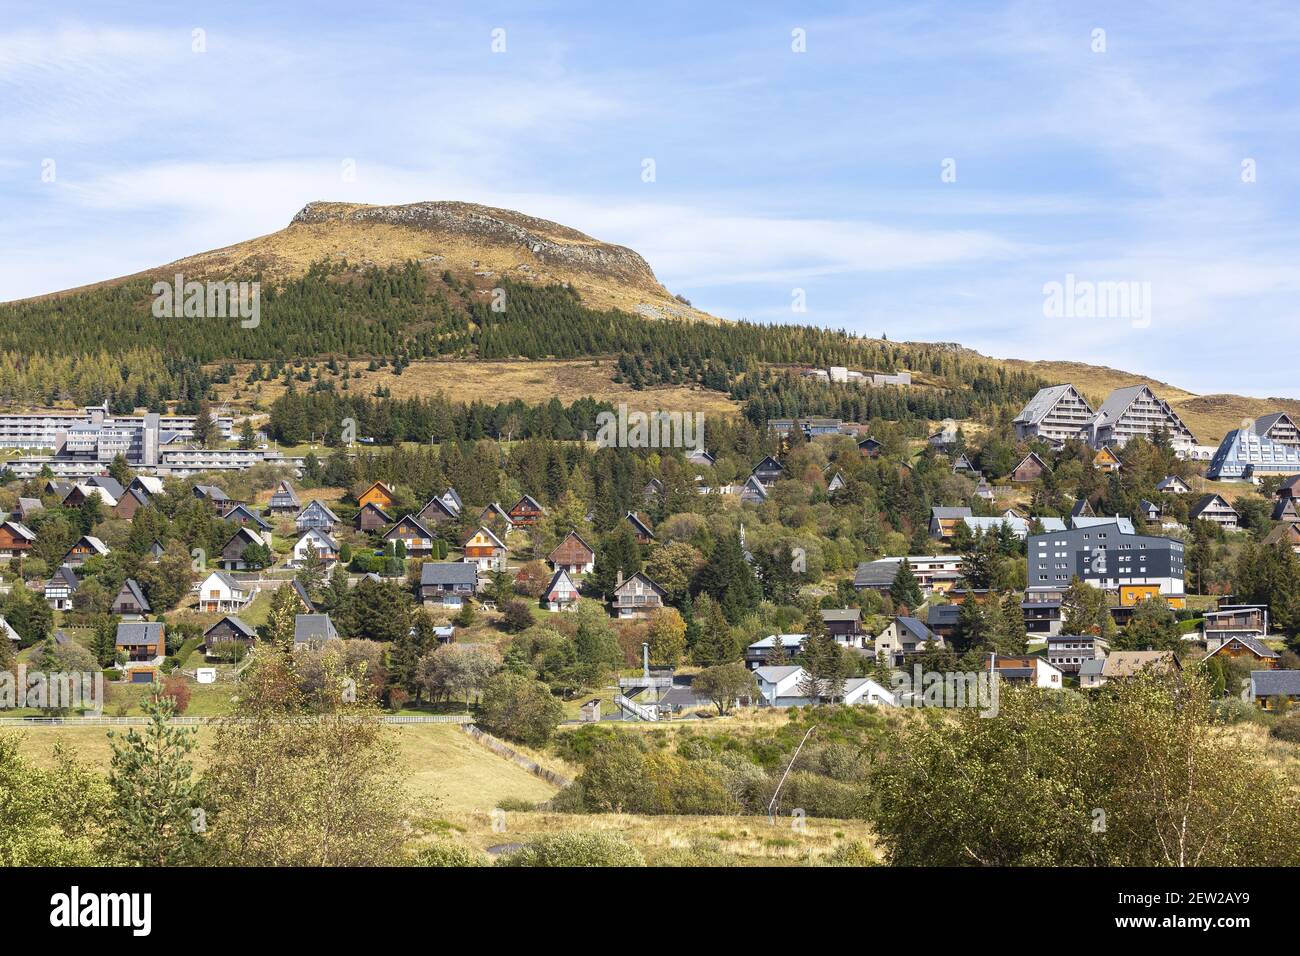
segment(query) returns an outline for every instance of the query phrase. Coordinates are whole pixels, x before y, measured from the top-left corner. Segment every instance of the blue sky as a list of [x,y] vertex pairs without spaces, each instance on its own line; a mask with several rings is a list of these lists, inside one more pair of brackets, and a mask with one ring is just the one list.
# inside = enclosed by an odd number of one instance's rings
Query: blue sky
[[[1300,14],[1293,5],[1172,3],[572,4],[492,3],[197,3],[0,4],[0,300],[22,297],[121,275],[279,229],[311,199],[395,203],[437,199],[477,201],[547,217],[642,252],[666,286],[722,317],[815,323],[898,340],[956,341],[997,357],[1072,359],[1140,372],[1194,391],[1299,397],[1300,286]],[[1145,283],[1152,300],[1147,317],[1048,318],[1043,287],[1070,275],[1083,282]],[[642,181],[645,159],[655,161],[654,182]],[[504,30],[505,52],[491,49],[496,29]],[[792,309],[799,289],[807,311]]]

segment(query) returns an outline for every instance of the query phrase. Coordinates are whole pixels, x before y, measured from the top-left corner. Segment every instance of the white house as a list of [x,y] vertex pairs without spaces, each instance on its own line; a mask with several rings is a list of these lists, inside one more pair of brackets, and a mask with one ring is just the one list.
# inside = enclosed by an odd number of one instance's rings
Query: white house
[[757,667],[754,672],[762,699],[768,706],[783,706],[780,702],[783,698],[795,698],[799,696],[798,686],[804,675],[803,667],[795,665]]
[[339,544],[334,538],[319,529],[311,528],[304,533],[294,546],[290,565],[297,567],[302,565],[306,560],[309,548],[314,547],[318,555],[327,567],[333,565],[339,559]]
[[579,599],[578,591],[567,571],[563,568],[559,568],[555,572],[542,597],[548,611],[554,612],[574,609]]
[[897,706],[897,701],[894,694],[872,679],[865,678],[850,678],[845,681],[843,703],[849,705],[859,704],[864,705]]
[[199,586],[199,611],[204,612],[229,613],[239,611],[251,602],[254,592],[247,586],[239,582],[223,571],[213,571]]
[[[804,669],[796,665],[758,667],[754,672],[762,699],[769,706],[782,707],[807,705],[812,702],[803,692],[807,689],[801,686],[806,678]],[[842,692],[842,703],[849,705],[897,706],[895,695],[879,683],[869,678],[849,678],[844,681]]]

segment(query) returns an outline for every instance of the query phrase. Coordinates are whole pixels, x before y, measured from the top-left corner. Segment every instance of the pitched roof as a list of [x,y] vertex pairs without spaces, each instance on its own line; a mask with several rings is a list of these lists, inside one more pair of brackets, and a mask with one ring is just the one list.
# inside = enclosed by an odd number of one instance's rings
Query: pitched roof
[[285,508],[290,506],[297,507],[301,504],[298,497],[290,482],[286,480],[282,480],[277,487],[271,498],[271,505],[277,507]]
[[1217,502],[1219,506],[1224,507],[1236,513],[1226,500],[1216,493],[1210,493],[1202,496],[1189,511],[1189,517],[1193,518],[1200,514],[1208,508]]
[[315,605],[305,587],[299,580],[295,578],[290,585],[306,609],[310,612],[314,611]]
[[394,523],[394,527],[390,529],[385,533],[384,538],[387,539],[395,535],[399,527],[403,524],[408,522],[413,525],[426,537],[431,539],[437,537],[434,533],[429,530],[418,518],[413,515],[407,514],[398,521]]
[[1300,696],[1300,670],[1262,670],[1250,672],[1250,676],[1252,697],[1263,698],[1277,696]]
[[327,640],[338,637],[338,633],[328,614],[299,614],[295,616],[294,643],[309,643]]
[[79,582],[72,568],[67,565],[62,565],[55,571],[46,587],[62,585],[68,588],[70,592],[77,590],[79,586]]
[[101,555],[109,554],[109,548],[99,538],[89,535],[83,535],[74,543],[73,547],[83,542],[89,545],[92,550]]
[[251,638],[256,638],[256,630],[244,622],[239,617],[232,615],[228,615],[223,617],[217,622],[204,631],[205,636],[223,623],[228,622],[239,632],[245,636]]
[[575,530],[571,530],[561,541],[548,557],[553,557],[556,552],[571,538],[576,539],[586,550],[594,555],[595,551]]
[[803,672],[803,667],[796,665],[780,665],[776,666],[760,666],[753,671],[757,677],[766,683],[777,684],[795,674]]
[[511,512],[526,502],[538,511],[542,511],[542,503],[540,502],[530,494],[524,494],[524,496],[520,496],[519,501],[516,501],[511,507]]
[[808,634],[800,633],[789,633],[791,634],[770,635],[755,641],[747,646],[751,649],[766,650],[774,647],[777,638],[779,638],[784,648],[791,649],[798,649],[807,638]]
[[1106,678],[1133,676],[1148,667],[1159,667],[1171,664],[1177,666],[1177,660],[1172,651],[1149,650],[1145,651],[1113,651],[1107,657],[1102,673]]
[[499,537],[495,535],[491,529],[485,526],[480,526],[466,539],[466,544],[480,533],[486,534],[495,544],[497,547],[506,548],[505,544]]
[[1248,634],[1234,634],[1213,651],[1206,655],[1206,657],[1212,656],[1234,641],[1238,642],[1248,649],[1258,657],[1264,659],[1275,659],[1280,656],[1277,652],[1268,647],[1257,638]]
[[1259,435],[1264,435],[1275,425],[1279,422],[1285,419],[1288,423],[1294,425],[1294,421],[1286,412],[1274,412],[1258,417],[1254,423],[1254,432]]
[[852,621],[861,620],[861,608],[838,608],[836,609],[820,609],[820,616],[824,622]]
[[164,626],[163,622],[121,622],[117,625],[116,634],[116,644],[124,646],[140,646],[160,643],[162,639]]
[[147,612],[151,610],[151,606],[143,594],[137,582],[131,578],[127,578],[114,601],[121,597],[121,592],[126,591],[134,602],[143,612]]
[[[423,514],[430,509],[434,509],[440,512],[448,518],[456,518],[459,514],[460,509],[453,504],[449,504],[442,496],[437,496],[432,498],[419,509],[419,514]],[[372,502],[366,504],[364,508],[372,508],[379,510],[377,505]]]
[[204,583],[216,577],[221,584],[233,591],[244,591],[247,589],[235,579],[224,571],[218,570],[214,570],[209,574]]
[[15,535],[29,541],[36,541],[36,534],[29,529],[19,521],[9,520],[4,522],[2,526],[10,528]]
[[1280,525],[1270,530],[1264,537],[1263,542],[1270,545],[1279,544],[1294,536],[1300,538],[1300,523],[1294,521]]
[[221,520],[226,521],[238,520],[239,517],[244,517],[257,525],[260,529],[270,529],[272,526],[245,504],[241,503],[226,512],[221,516]]
[[477,583],[478,567],[475,562],[427,562],[421,565],[421,575],[420,582],[422,586],[469,585],[473,586]]
[[1155,487],[1157,491],[1162,491],[1179,486],[1191,489],[1186,481],[1180,477],[1175,475],[1169,475],[1158,482]]
[[646,523],[640,519],[638,515],[631,511],[626,512],[625,520],[630,522],[644,534],[650,538],[655,538],[654,534]]
[[1013,472],[1018,469],[1027,462],[1031,460],[1036,461],[1041,468],[1046,470],[1048,466],[1044,460],[1034,452],[1029,452],[1012,470]]
[[972,511],[970,507],[964,506],[955,507],[933,506],[931,510],[932,514],[932,519],[956,519],[970,517],[972,516]]
[[[373,512],[379,516],[385,524],[392,524],[394,519],[374,502],[368,502],[360,508],[358,512],[358,519],[362,513]],[[426,504],[425,508],[430,506]]]
[[[1030,400],[1013,421],[1020,424],[1035,424],[1041,421],[1074,386],[1068,384],[1041,388]],[[1080,399],[1087,405],[1086,401],[1079,394]]]
[[317,537],[324,541],[330,550],[336,551],[340,548],[337,540],[327,533],[317,528],[308,528],[302,535],[295,544],[295,549],[305,540],[311,537]]
[[567,581],[570,588],[576,591],[576,587],[564,568],[558,568],[552,576],[543,593],[543,597],[550,596],[557,588],[561,580]]
[[616,595],[630,587],[633,582],[639,578],[648,585],[663,598],[667,598],[667,592],[660,586],[647,576],[644,572],[638,571],[630,577],[621,585],[616,588],[614,592]]
[[861,562],[856,569],[854,580],[854,586],[860,588],[886,586],[892,583],[902,561],[901,557],[894,558],[884,558],[869,562]]
[[918,619],[911,617],[900,616],[895,619],[898,624],[920,641],[927,641],[934,640],[936,636],[933,633],[927,626]]
[[300,518],[309,511],[314,510],[322,510],[332,523],[339,523],[337,515],[323,502],[318,499],[313,499],[304,506],[297,517]]

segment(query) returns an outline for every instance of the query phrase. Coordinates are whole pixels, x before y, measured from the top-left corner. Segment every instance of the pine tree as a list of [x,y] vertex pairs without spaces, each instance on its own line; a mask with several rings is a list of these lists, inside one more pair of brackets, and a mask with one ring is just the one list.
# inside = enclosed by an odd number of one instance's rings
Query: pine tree
[[890,587],[890,596],[895,605],[912,609],[918,607],[924,600],[922,592],[908,561],[905,556],[900,563],[894,579]]
[[174,700],[154,692],[141,706],[150,723],[140,732],[132,728],[120,742],[110,731],[110,741],[113,751],[109,778],[116,814],[115,839],[124,854],[135,863],[154,866],[190,865],[199,861],[202,850],[202,833],[205,815],[189,756],[195,742],[196,729],[171,725],[175,710]]
[[282,649],[287,653],[292,652],[297,614],[302,611],[302,605],[290,584],[283,584],[274,591],[267,621],[258,628],[259,636],[264,640]]

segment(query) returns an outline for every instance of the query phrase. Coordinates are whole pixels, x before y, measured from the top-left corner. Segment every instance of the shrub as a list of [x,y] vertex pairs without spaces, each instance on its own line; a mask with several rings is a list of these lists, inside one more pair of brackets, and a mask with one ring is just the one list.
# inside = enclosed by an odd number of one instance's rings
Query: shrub
[[449,840],[440,840],[419,850],[414,859],[414,865],[421,867],[478,867],[490,865],[487,856],[477,849]]
[[175,712],[177,716],[184,714],[190,702],[191,696],[191,689],[187,680],[181,674],[170,674],[161,683],[160,696],[172,698],[175,704]]
[[861,867],[879,865],[879,860],[866,844],[861,841],[854,840],[842,844],[826,857],[825,864],[832,866]]
[[563,707],[553,696],[546,685],[521,675],[503,672],[489,678],[482,696],[479,721],[487,731],[507,739],[533,746],[541,746],[551,737],[563,716]]
[[1270,734],[1277,739],[1292,743],[1300,743],[1300,713],[1286,715],[1275,723],[1270,730]]
[[593,832],[570,832],[544,835],[531,840],[516,852],[498,859],[497,866],[522,867],[640,867],[646,864],[641,852],[621,838],[612,834]]

